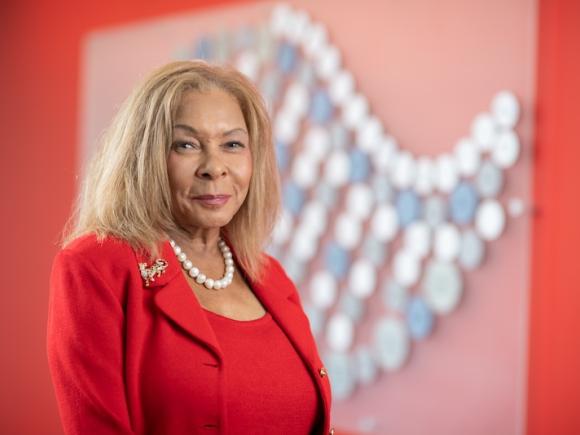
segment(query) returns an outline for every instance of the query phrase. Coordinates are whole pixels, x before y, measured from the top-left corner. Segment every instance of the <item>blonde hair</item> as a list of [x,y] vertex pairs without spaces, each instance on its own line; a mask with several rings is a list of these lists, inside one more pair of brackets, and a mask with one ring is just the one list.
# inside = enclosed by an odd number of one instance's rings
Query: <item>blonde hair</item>
[[253,168],[248,194],[243,204],[223,232],[235,251],[238,262],[251,279],[260,279],[264,262],[262,251],[273,229],[280,206],[280,190],[270,120],[260,94],[247,78],[232,68],[211,65],[201,61],[181,61],[170,63],[153,72],[125,101],[105,134],[100,148],[88,167],[71,221],[72,227],[65,238],[64,244],[81,235],[94,232],[100,240],[110,235],[125,240],[135,248],[146,250],[153,256],[158,255],[159,243],[167,238],[168,233],[181,231],[174,221],[167,170],[167,160],[172,139],[173,123],[184,92],[190,90],[204,91],[215,88],[228,92],[237,99],[248,129]]

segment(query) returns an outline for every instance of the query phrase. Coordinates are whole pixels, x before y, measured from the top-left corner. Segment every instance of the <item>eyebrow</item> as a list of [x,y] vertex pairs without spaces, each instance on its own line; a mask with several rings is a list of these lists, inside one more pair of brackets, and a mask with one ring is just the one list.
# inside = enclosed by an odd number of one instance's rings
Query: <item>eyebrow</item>
[[[200,133],[199,131],[192,127],[188,125],[182,124],[177,124],[172,127],[175,129],[182,129],[187,131],[194,135],[199,135]],[[240,128],[236,128],[229,130],[228,130],[222,133],[222,136],[230,136],[236,133],[243,133],[247,135],[248,135],[247,131],[243,128],[239,127]]]

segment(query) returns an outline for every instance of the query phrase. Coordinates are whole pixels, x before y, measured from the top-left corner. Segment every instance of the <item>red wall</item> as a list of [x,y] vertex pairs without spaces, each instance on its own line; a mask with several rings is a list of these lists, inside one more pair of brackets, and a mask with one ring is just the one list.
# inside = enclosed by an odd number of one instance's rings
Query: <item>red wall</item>
[[[86,32],[103,26],[234,1],[170,0],[132,0],[82,3],[62,0],[4,0],[0,6],[0,132],[2,144],[0,179],[2,194],[0,219],[6,243],[1,251],[1,278],[4,282],[0,321],[1,347],[0,434],[59,434],[60,426],[46,365],[45,338],[48,275],[59,232],[69,212],[73,196],[76,152],[80,41]],[[537,213],[534,219],[529,391],[529,435],[580,433],[580,415],[577,411],[580,399],[580,295],[577,260],[574,255],[580,243],[580,211],[578,189],[580,182],[580,139],[578,102],[580,98],[580,1],[540,0],[540,33],[538,79],[538,129],[535,192]]]
[[3,282],[0,322],[1,351],[0,374],[0,434],[60,434],[61,430],[47,368],[45,346],[48,277],[60,230],[67,217],[74,194],[78,108],[79,61],[82,35],[96,28],[159,15],[228,3],[234,1],[172,0],[75,1],[67,0],[1,0],[0,5],[0,117],[1,158],[0,183],[2,191],[0,220],[4,243],[1,251],[0,278]]
[[537,130],[534,190],[536,209],[533,238],[528,417],[528,435],[552,434],[557,435],[580,434],[580,265],[578,253],[580,249],[580,3],[576,0],[565,1],[540,0],[537,111]]

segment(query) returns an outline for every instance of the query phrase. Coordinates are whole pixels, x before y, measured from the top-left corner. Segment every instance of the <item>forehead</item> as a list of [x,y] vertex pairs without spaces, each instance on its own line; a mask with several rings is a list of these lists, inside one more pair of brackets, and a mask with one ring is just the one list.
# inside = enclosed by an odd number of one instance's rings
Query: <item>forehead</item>
[[245,125],[243,114],[237,98],[230,93],[221,89],[215,88],[211,88],[207,90],[188,90],[183,93],[176,112],[175,121],[195,121],[199,122],[210,121],[217,121],[237,123],[241,122]]

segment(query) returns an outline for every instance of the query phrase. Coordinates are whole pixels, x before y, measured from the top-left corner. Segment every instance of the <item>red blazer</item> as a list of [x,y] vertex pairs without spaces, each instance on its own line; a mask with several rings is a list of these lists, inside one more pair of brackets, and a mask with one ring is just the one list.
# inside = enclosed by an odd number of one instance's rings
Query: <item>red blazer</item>
[[[75,241],[56,256],[52,271],[48,324],[48,358],[65,433],[89,435],[114,434],[119,435],[140,434],[173,435],[207,433],[228,434],[228,425],[224,394],[223,357],[215,335],[202,309],[183,274],[168,242],[164,243],[160,258],[167,260],[169,264],[165,272],[147,287],[139,272],[138,263],[148,261],[141,257],[125,242],[113,239],[98,243],[94,236],[86,236]],[[286,334],[311,372],[317,388],[324,413],[318,433],[329,434],[331,397],[329,380],[320,358],[296,289],[277,261],[269,257],[265,278],[260,282],[249,282],[254,293]],[[283,367],[272,367],[272,377]]]

